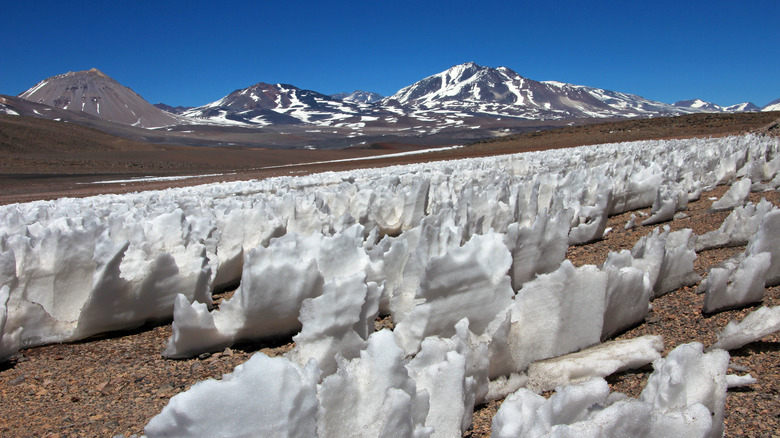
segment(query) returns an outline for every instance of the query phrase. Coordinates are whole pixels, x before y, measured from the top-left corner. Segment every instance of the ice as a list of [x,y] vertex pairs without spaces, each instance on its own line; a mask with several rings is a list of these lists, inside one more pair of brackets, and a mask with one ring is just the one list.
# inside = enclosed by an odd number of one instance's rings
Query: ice
[[[9,287],[3,339],[19,339],[20,347],[77,340],[101,332],[130,328],[175,317],[174,332],[167,354],[182,355],[219,348],[241,339],[296,334],[303,327],[298,319],[303,301],[321,295],[323,284],[364,272],[366,288],[380,293],[380,309],[400,324],[420,305],[418,295],[424,274],[429,285],[441,280],[431,276],[449,275],[438,259],[458,250],[476,236],[497,235],[511,261],[507,271],[520,298],[528,285],[555,272],[570,238],[576,243],[603,238],[606,216],[652,205],[656,199],[694,199],[704,189],[739,178],[763,179],[775,176],[780,142],[772,137],[746,135],[737,137],[634,142],[336,173],[212,184],[186,188],[0,206],[0,253],[12,268],[0,285]],[[693,255],[685,236],[661,231],[634,254],[631,266],[645,273],[657,294],[693,281]],[[470,330],[487,345],[490,358],[511,357],[507,335],[518,329],[507,308],[477,314],[457,311],[446,324],[448,334],[425,332],[436,336],[452,336],[453,324],[468,315]],[[772,250],[775,232],[766,220],[748,255]],[[240,285],[239,292],[212,311],[211,293]],[[506,366],[491,362],[491,375],[512,373],[516,364],[512,358]],[[589,334],[604,315],[590,317],[582,331]],[[641,318],[638,306],[632,314],[624,323]],[[370,328],[362,326],[354,329],[363,338]],[[627,281],[639,276],[625,272],[620,278]],[[367,300],[359,318],[370,314]],[[609,310],[609,321],[617,321],[615,311]]]
[[516,222],[509,225],[504,240],[512,255],[512,263],[510,274],[514,290],[519,290],[524,283],[533,279],[537,274],[544,274],[554,271],[564,259],[568,248],[567,239],[571,217],[571,211],[560,208],[554,213],[548,214],[547,210],[542,211],[531,226],[522,226]]
[[448,249],[458,247],[461,239],[461,229],[454,224],[454,220],[445,214],[426,217],[419,226],[398,237],[407,241],[408,254],[401,255],[402,259],[396,262],[402,264],[401,273],[396,273],[396,282],[388,282],[388,288],[390,289],[389,308],[394,322],[398,323],[402,322],[415,306],[417,293],[426,267],[431,259],[445,254]]
[[599,240],[603,237],[609,213],[612,209],[613,198],[611,190],[597,194],[595,205],[583,207],[579,210],[575,216],[575,222],[569,234],[569,245],[577,245]]
[[771,253],[764,252],[747,256],[743,254],[739,257],[725,261],[720,265],[711,269],[700,286],[706,293],[702,311],[706,313],[711,313],[721,310],[739,307],[761,301],[764,295],[766,274],[771,264]]
[[663,436],[655,433],[665,432],[680,427],[683,418],[699,418],[691,409],[702,404],[708,411],[707,419],[711,419],[711,425],[706,436],[722,436],[724,429],[724,414],[727,387],[726,372],[729,361],[729,353],[720,349],[715,349],[707,353],[703,353],[703,346],[699,343],[681,344],[670,352],[666,358],[656,360],[653,364],[654,371],[650,376],[646,385],[640,396],[640,400],[653,404],[655,411],[667,418],[655,422],[653,436]]
[[601,269],[608,274],[605,301],[605,308],[601,338],[606,339],[643,321],[648,312],[649,304],[652,293],[652,286],[649,275],[642,270],[633,266],[634,260],[630,252],[625,250],[618,253],[610,252]]
[[415,381],[410,377],[402,359],[404,353],[395,343],[392,332],[384,329],[371,335],[366,349],[360,352],[360,357],[351,360],[339,359],[337,372],[324,379],[317,393],[320,406],[317,416],[317,437],[339,437],[345,434],[368,437],[383,436],[416,437],[429,436],[433,431],[423,425],[429,409],[429,397],[427,391],[418,391]]
[[4,361],[18,352],[20,347],[20,337],[22,329],[21,326],[14,331],[9,333],[5,332],[5,326],[7,318],[7,312],[6,307],[10,293],[10,289],[7,285],[0,287],[0,362]]
[[716,230],[715,230],[696,237],[696,251],[699,252],[707,249],[730,246],[738,246],[747,244],[750,238],[757,232],[762,221],[765,215],[775,209],[771,203],[763,199],[757,204],[749,203],[744,206],[737,206],[724,220],[722,225]]
[[428,337],[422,343],[421,351],[407,365],[410,375],[417,384],[419,390],[426,390],[430,397],[430,408],[424,425],[431,428],[435,432],[430,436],[443,437],[460,436],[469,428],[476,397],[476,382],[473,376],[466,376],[469,371],[466,356],[460,353],[445,340],[435,337]]
[[396,325],[394,333],[397,341],[407,354],[411,355],[417,352],[423,339],[430,335],[450,336],[455,334],[455,324],[463,318],[468,318],[471,331],[478,335],[483,334],[497,315],[511,304],[513,293],[508,272],[512,261],[509,251],[503,243],[502,237],[495,232],[483,235],[475,235],[461,247],[451,249],[441,256],[432,258],[425,268],[416,297],[420,302],[413,308],[409,315]]
[[748,178],[744,178],[732,184],[728,191],[718,200],[713,203],[710,209],[713,211],[723,211],[732,209],[732,208],[744,205],[747,201],[751,187],[751,180]]
[[610,393],[608,383],[601,378],[592,378],[576,384],[560,386],[548,400],[523,387],[505,399],[493,420],[492,437],[541,436],[642,436],[646,437],[665,436],[722,436],[724,429],[723,415],[727,386],[726,370],[730,356],[723,349],[704,354],[700,343],[678,345],[668,356],[653,362],[654,369],[639,399],[631,399],[620,393]]
[[606,381],[596,377],[580,384],[561,387],[548,400],[527,389],[521,389],[506,398],[493,419],[491,436],[499,438],[521,437],[564,436],[596,437],[605,436],[650,436],[651,426],[652,405],[611,395]]
[[606,342],[580,351],[545,360],[532,363],[527,370],[528,380],[527,387],[537,393],[554,389],[561,386],[579,383],[594,377],[606,377],[614,373],[630,369],[639,368],[648,364],[661,357],[660,353],[663,349],[663,342],[660,336],[648,335],[632,339]]
[[624,229],[629,230],[635,228],[637,225],[636,221],[637,219],[636,215],[632,213],[629,220],[628,220],[624,226]]
[[780,330],[780,306],[770,307],[764,306],[752,312],[748,315],[740,322],[730,321],[722,331],[717,336],[718,341],[709,348],[714,349],[734,350]]
[[751,237],[746,250],[746,255],[755,255],[764,252],[769,252],[771,255],[771,263],[766,273],[766,286],[774,286],[780,284],[780,209],[773,209],[764,216],[758,228],[758,232]]
[[233,372],[222,376],[221,380],[210,379],[197,383],[189,390],[172,397],[161,413],[151,419],[143,431],[149,437],[178,436],[200,437],[205,436],[274,436],[311,437],[316,435],[318,403],[316,396],[318,376],[318,371],[314,362],[302,368],[283,358],[270,358],[262,353],[256,353],[246,362],[237,366]]
[[602,331],[607,279],[607,275],[596,267],[588,265],[576,268],[566,259],[557,270],[549,274],[544,274],[525,284],[519,292],[510,308],[511,328],[507,336],[515,372],[523,371],[530,363],[572,352],[599,343]]
[[658,276],[654,284],[654,297],[658,297],[684,286],[690,286],[700,281],[700,276],[694,271],[694,263],[697,257],[694,249],[695,237],[691,229],[686,229],[670,232],[668,227],[664,227],[664,231],[659,238],[665,239],[663,260],[658,271]]
[[[259,247],[249,252],[244,259],[244,266],[241,284],[232,297],[224,302],[219,309],[207,314],[204,306],[197,303],[190,304],[184,299],[178,299],[174,311],[172,334],[164,353],[167,357],[186,357],[205,351],[219,350],[240,340],[253,340],[294,333],[300,330],[301,324],[298,318],[303,300],[321,295],[325,277],[320,271],[315,257],[319,252],[310,244],[318,238],[288,234],[282,239],[276,239],[267,248]],[[196,316],[198,321],[190,319]]]
[[743,387],[753,385],[757,383],[757,380],[749,374],[743,376],[733,375],[727,375],[726,378],[728,388]]
[[[292,338],[296,346],[287,356],[302,366],[312,359],[316,360],[323,375],[327,376],[336,371],[338,357],[349,359],[356,358],[365,347],[368,336],[366,327],[370,324],[373,332],[373,323],[378,313],[379,290],[373,282],[371,288],[365,283],[365,273],[358,273],[350,277],[333,279],[324,285],[322,295],[304,300],[300,312],[299,319],[303,327],[301,332]],[[370,304],[365,312],[363,308],[368,301]]]
[[640,223],[644,226],[656,224],[668,221],[673,219],[676,212],[681,210],[687,207],[688,195],[687,191],[674,191],[665,186],[661,186],[658,190],[658,194],[651,210],[651,216]]

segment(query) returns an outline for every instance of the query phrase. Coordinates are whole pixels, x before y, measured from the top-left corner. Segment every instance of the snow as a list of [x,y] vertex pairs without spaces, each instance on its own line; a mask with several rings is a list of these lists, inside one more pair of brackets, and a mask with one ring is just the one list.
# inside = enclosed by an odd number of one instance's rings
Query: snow
[[748,315],[740,322],[730,321],[722,331],[717,336],[718,341],[709,348],[716,349],[734,350],[750,343],[758,340],[765,336],[780,330],[780,306],[773,307],[762,307],[752,312]]
[[203,178],[227,175],[225,174],[206,174],[202,175],[175,176],[165,177],[158,177],[152,176],[140,177],[129,179],[98,181],[87,183],[76,183],[79,184],[107,184],[124,183],[147,182],[170,181],[176,181],[197,178]]
[[735,207],[744,205],[745,204],[750,193],[751,183],[750,179],[745,178],[731,185],[730,189],[724,194],[722,198],[714,202],[711,207],[711,210],[715,212],[729,210]]
[[26,91],[20,95],[21,98],[29,100],[38,90],[44,87],[48,84],[48,79],[42,81],[37,84],[32,88]]
[[271,358],[259,352],[231,373],[223,375],[220,380],[209,379],[196,384],[187,391],[172,397],[161,413],[151,419],[144,430],[147,437],[184,436],[279,436],[308,437],[315,436],[317,425],[316,420],[319,403],[316,397],[318,376],[317,366],[313,361],[303,369],[282,358]]
[[724,220],[721,226],[716,230],[697,236],[696,241],[696,251],[702,251],[708,249],[720,247],[746,245],[752,236],[756,234],[763,219],[766,214],[771,211],[776,210],[771,203],[762,198],[758,204],[748,203],[744,206],[739,206],[733,209],[731,213]]
[[[70,341],[173,317],[172,335],[164,351],[168,357],[187,357],[242,341],[292,335],[297,345],[286,357],[271,359],[258,355],[221,381],[207,381],[176,397],[146,428],[150,437],[217,425],[237,435],[257,418],[274,433],[340,436],[347,430],[374,437],[392,431],[401,436],[458,435],[468,426],[474,405],[523,385],[564,386],[547,402],[522,389],[503,404],[521,415],[498,414],[496,436],[525,428],[516,421],[538,418],[532,428],[591,433],[633,426],[660,436],[693,428],[702,432],[722,430],[722,400],[728,385],[722,365],[725,351],[702,352],[692,345],[658,360],[659,338],[611,344],[558,360],[552,358],[586,349],[645,319],[651,298],[699,281],[694,268],[696,238],[690,229],[657,228],[639,241],[633,250],[610,254],[601,266],[575,267],[564,258],[569,243],[603,239],[606,216],[643,208],[672,199],[676,210],[718,183],[732,183],[766,165],[780,150],[779,139],[747,135],[738,137],[622,143],[494,157],[206,185],[177,189],[0,206],[0,359],[28,346]],[[749,217],[765,211],[749,244],[741,271],[737,262],[731,283],[752,286],[777,275],[771,263],[765,275],[749,268],[763,265],[776,248],[778,212],[759,207]],[[602,379],[585,380],[654,359],[655,370],[640,401],[609,394]],[[762,336],[771,317],[764,315],[723,331],[722,345]],[[372,333],[376,314],[389,312],[396,330]],[[214,309],[211,292],[238,285],[234,295]],[[265,421],[263,405],[270,403],[278,414]],[[620,423],[621,418],[642,418],[638,423]],[[230,409],[243,414],[227,421]]]
[[705,299],[702,310],[706,313],[712,313],[723,309],[736,308],[761,301],[764,295],[766,273],[770,267],[772,256],[769,252],[762,252],[752,255],[742,255],[733,259],[728,260],[719,266],[711,269],[700,287],[705,289]]
[[643,367],[662,357],[660,353],[663,349],[663,341],[660,336],[652,336],[648,335],[632,339],[608,342],[573,353],[554,358],[532,363],[527,370],[528,380],[527,387],[537,393],[552,390],[560,386],[577,384],[595,377],[604,378],[616,372]]
[[0,104],[0,113],[6,114],[9,115],[19,115],[19,113],[12,109],[2,104]]
[[737,387],[743,387],[752,385],[757,383],[757,379],[753,377],[749,374],[743,376],[731,375],[726,375],[727,385],[729,389]]
[[727,385],[726,371],[729,356],[723,349],[704,354],[700,343],[678,345],[667,357],[653,361],[654,370],[639,399],[632,399],[618,393],[610,393],[607,382],[601,378],[592,378],[581,383],[558,387],[548,400],[523,387],[505,399],[493,420],[492,437],[540,436],[678,436],[721,436],[724,428],[723,415]]
[[746,255],[755,255],[763,252],[767,252],[771,254],[771,263],[766,272],[765,276],[766,286],[774,286],[780,284],[780,209],[773,209],[763,217],[756,233],[750,239],[746,251]]
[[769,104],[760,110],[763,112],[776,111],[780,111],[780,101],[776,101]]
[[385,329],[371,335],[366,349],[361,351],[360,357],[351,360],[339,359],[338,372],[323,379],[317,394],[320,406],[317,422],[317,437],[341,436],[346,433],[367,437],[376,436],[420,437],[429,436],[432,431],[423,425],[429,409],[429,395],[426,390],[418,391],[416,383],[410,376],[402,360],[402,351],[394,342],[392,333]]

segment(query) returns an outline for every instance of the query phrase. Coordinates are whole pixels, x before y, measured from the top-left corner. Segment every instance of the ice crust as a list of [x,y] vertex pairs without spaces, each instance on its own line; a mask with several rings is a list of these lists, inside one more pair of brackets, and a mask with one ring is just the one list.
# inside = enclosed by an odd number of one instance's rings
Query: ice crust
[[702,284],[706,293],[702,311],[706,313],[712,313],[720,310],[740,307],[761,301],[764,295],[766,273],[770,266],[772,258],[770,252],[763,252],[747,256],[743,254],[735,258],[726,261],[719,266],[711,269]]
[[763,199],[757,204],[749,203],[744,206],[737,206],[727,217],[718,229],[696,237],[696,251],[701,251],[712,248],[745,245],[757,231],[765,215],[772,210],[776,210],[770,202]]
[[261,353],[256,353],[246,363],[237,366],[233,372],[222,376],[221,380],[211,379],[197,383],[187,391],[173,396],[161,413],[151,419],[144,430],[147,437],[186,436],[190,437],[217,436],[247,437],[256,436],[274,436],[311,437],[316,435],[317,424],[316,420],[319,404],[316,396],[317,392],[318,371],[315,361],[302,368],[283,358],[271,358]]
[[730,321],[722,331],[717,336],[718,341],[709,348],[714,349],[718,348],[726,350],[733,350],[758,340],[765,336],[780,330],[780,306],[773,307],[762,307],[750,313],[740,322]]
[[631,399],[620,393],[610,393],[607,382],[601,378],[593,378],[580,383],[558,387],[550,398],[546,399],[523,387],[505,399],[493,420],[492,437],[579,436],[595,437],[606,436],[629,436],[644,437],[667,436],[722,436],[724,428],[723,417],[727,385],[726,371],[729,359],[728,353],[720,349],[704,354],[700,343],[678,345],[666,358],[656,359],[653,363],[654,370],[639,399]]
[[[303,408],[312,415],[318,436],[378,436],[391,429],[400,436],[458,436],[468,427],[474,405],[527,381],[530,364],[588,348],[645,319],[650,299],[699,280],[693,268],[696,238],[690,230],[654,229],[629,252],[610,254],[603,265],[575,267],[564,259],[568,246],[603,238],[607,215],[653,206],[654,220],[665,220],[707,188],[753,174],[773,179],[777,168],[766,164],[780,149],[779,140],[749,135],[738,137],[626,143],[391,168],[207,185],[182,189],[0,206],[0,360],[29,345],[76,340],[99,332],[130,328],[151,320],[173,318],[173,333],[164,352],[169,357],[185,357],[221,349],[236,342],[294,335],[296,346],[285,358],[255,359],[222,381],[206,382],[181,395],[148,426],[148,434],[177,433],[203,420],[198,412],[215,403],[227,409],[230,384],[270,396],[293,387],[297,397],[279,399],[279,413]],[[658,414],[655,402],[629,402],[604,393],[600,382],[586,391],[570,386],[555,400],[581,399],[585,409],[554,421],[594,418],[595,424],[566,426],[585,433],[622,427],[614,419],[645,415],[652,419],[648,431],[670,433],[692,427],[708,428],[717,403],[706,399]],[[745,256],[752,257],[771,252],[778,234],[774,212],[766,212]],[[615,364],[590,357],[574,373],[604,375]],[[210,293],[238,284],[235,294],[214,309]],[[391,315],[396,331],[372,331],[378,313]],[[241,409],[252,410],[259,403],[248,393],[240,398]],[[678,390],[659,384],[656,399]],[[248,413],[236,422],[236,427],[258,416]],[[313,436],[311,421],[305,422],[303,435]],[[766,282],[780,277],[770,265]],[[670,359],[669,373],[685,364]]]
[[746,251],[746,255],[756,255],[766,251],[771,254],[771,262],[765,274],[765,280],[766,286],[774,286],[780,284],[780,209],[774,209],[766,214],[763,218],[758,228],[758,232],[751,237],[748,243]]
[[580,383],[595,377],[604,378],[614,373],[629,369],[639,368],[661,358],[660,352],[664,349],[662,337],[649,335],[627,340],[611,341],[573,353],[533,363],[529,367],[527,371],[528,379],[527,387],[537,393],[555,389],[556,387]]
[[742,206],[746,203],[751,190],[752,183],[750,179],[744,178],[732,184],[729,190],[719,199],[712,203],[710,210],[715,211],[722,211],[729,210],[735,207]]

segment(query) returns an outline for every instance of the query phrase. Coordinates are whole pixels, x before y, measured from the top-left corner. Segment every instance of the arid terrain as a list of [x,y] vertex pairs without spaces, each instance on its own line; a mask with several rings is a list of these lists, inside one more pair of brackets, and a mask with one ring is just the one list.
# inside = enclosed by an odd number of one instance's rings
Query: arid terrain
[[[151,145],[115,137],[73,124],[64,129],[55,122],[0,115],[0,204],[61,197],[155,189],[181,185],[409,163],[417,161],[453,159],[632,140],[714,136],[768,129],[779,113],[748,113],[731,115],[698,114],[689,116],[591,124],[512,136],[443,151],[363,161],[315,164],[306,163],[413,150],[420,147],[395,144],[373,144],[361,149],[328,151],[208,148]],[[0,366],[0,435],[23,437],[106,436],[139,434],[150,418],[160,412],[171,397],[207,377],[219,378],[259,350],[270,355],[281,354],[293,347],[289,338],[266,344],[243,344],[219,353],[186,360],[167,360],[160,354],[171,331],[170,324],[165,322],[129,332],[114,333],[70,344],[51,345],[23,350],[19,357]],[[731,374],[751,373],[759,383],[728,391],[726,414],[726,436],[777,436],[780,425],[780,334],[775,334],[732,352]],[[705,315],[700,312],[704,296],[693,287],[680,289],[653,301],[653,308],[643,324],[617,337],[623,339],[649,334],[663,335],[666,353],[681,343],[696,341],[709,345],[729,320],[742,318],[758,306]],[[576,265],[602,263],[609,251],[631,248],[638,239],[652,231],[654,225],[625,230],[631,212],[610,218],[608,225],[613,230],[600,242],[570,248],[567,257]],[[718,228],[729,212],[709,213],[712,198],[720,198],[727,188],[721,186],[689,204],[684,217],[667,224],[673,229],[692,228],[697,235]],[[637,396],[652,369],[648,367],[612,376],[609,380],[614,390]],[[499,400],[477,408],[469,437],[489,436],[491,419],[500,404]],[[745,249],[738,247],[699,252],[696,267],[702,276],[713,266]],[[220,175],[173,181],[97,184],[93,182],[147,176],[209,175]],[[767,288],[763,305],[780,306],[780,287]],[[780,207],[778,192],[751,193],[753,203],[763,198]],[[382,318],[376,326],[392,326],[392,322]],[[229,293],[215,297],[217,303]]]
[[[422,161],[455,159],[613,142],[700,136],[716,136],[762,129],[778,118],[778,113],[714,114],[698,114],[676,117],[597,123],[543,130],[470,144],[466,147],[412,155],[364,161],[312,164],[320,162],[419,150],[425,146],[397,143],[372,143],[360,148],[328,150],[238,148],[223,147],[215,148],[151,144],[114,136],[83,126],[27,117],[0,115],[0,205],[17,202],[101,193],[117,193],[230,180],[254,179],[366,167],[377,167]],[[187,180],[153,182],[148,181],[128,182],[124,180],[149,176],[159,177],[180,176],[193,176]],[[104,184],[112,180],[123,180],[117,183]]]

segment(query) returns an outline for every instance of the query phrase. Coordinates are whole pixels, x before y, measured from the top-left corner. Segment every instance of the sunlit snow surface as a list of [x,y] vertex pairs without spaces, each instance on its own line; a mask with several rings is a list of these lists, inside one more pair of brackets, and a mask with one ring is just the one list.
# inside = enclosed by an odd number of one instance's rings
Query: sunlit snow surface
[[[468,427],[474,405],[522,384],[529,365],[598,344],[604,338],[644,320],[650,299],[699,280],[693,269],[697,237],[688,230],[655,229],[629,251],[611,254],[602,266],[575,267],[564,259],[567,246],[603,238],[606,216],[649,206],[662,218],[681,209],[708,187],[740,181],[772,181],[776,175],[780,140],[748,135],[739,137],[622,143],[494,157],[206,185],[179,189],[0,206],[0,358],[7,358],[21,347],[81,339],[97,333],[134,327],[148,321],[174,318],[172,335],[164,351],[169,357],[184,357],[225,347],[239,341],[294,334],[297,346],[284,358],[251,361],[224,382],[199,385],[175,398],[146,431],[152,436],[176,433],[227,413],[206,412],[205,404],[230,411],[232,404],[219,398],[233,385],[269,392],[298,391],[278,400],[278,411],[294,414],[297,407],[318,412],[316,425],[278,419],[273,433],[336,435],[346,430],[370,435],[393,429],[401,436],[453,436]],[[598,414],[590,408],[568,419],[602,422],[641,411],[648,431],[680,431],[683,425],[716,432],[723,426],[719,379],[706,400],[671,406],[661,405],[680,388],[658,383],[652,399],[628,403],[605,394],[593,402],[616,415]],[[740,214],[758,218],[745,256],[766,259],[776,246],[777,216],[763,206]],[[673,376],[699,367],[695,347],[689,361],[667,359],[655,368]],[[762,270],[741,270],[747,288],[780,278],[775,266]],[[259,417],[249,414],[223,422],[225,434],[238,433]],[[390,314],[397,329],[372,334],[376,314]],[[237,292],[213,310],[211,291],[239,285]],[[745,229],[738,232],[728,227],[705,243],[744,239]],[[260,402],[248,392],[232,401],[250,410]],[[742,182],[727,203],[740,209],[746,182]],[[561,403],[578,399],[579,389],[560,391]],[[635,357],[624,347],[614,354]],[[593,377],[604,374],[594,361]],[[593,423],[572,430],[596,430]],[[719,375],[720,358],[710,368]]]

